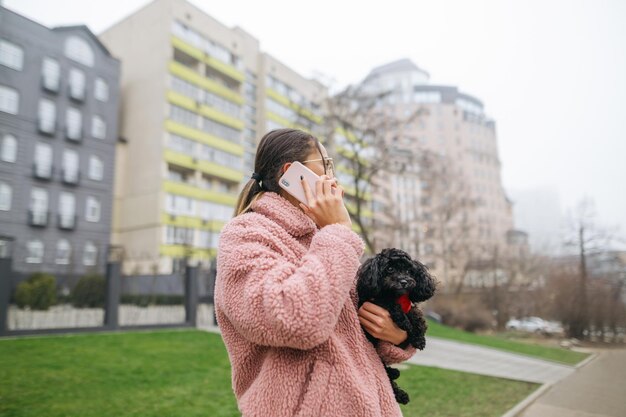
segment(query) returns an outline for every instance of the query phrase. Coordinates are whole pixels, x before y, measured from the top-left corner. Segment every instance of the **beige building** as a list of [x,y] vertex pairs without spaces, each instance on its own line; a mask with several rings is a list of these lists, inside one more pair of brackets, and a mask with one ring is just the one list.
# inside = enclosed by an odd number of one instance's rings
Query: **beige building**
[[429,85],[429,74],[405,58],[373,69],[362,83],[370,92],[388,92],[384,105],[397,115],[416,115],[407,126],[390,136],[389,145],[397,151],[396,168],[393,173],[387,173],[379,186],[387,189],[388,209],[392,211],[394,221],[402,227],[383,228],[377,238],[382,242],[379,246],[398,246],[430,264],[441,281],[453,281],[467,271],[469,262],[491,257],[498,253],[503,256],[510,247],[507,237],[513,229],[512,205],[503,188],[495,122],[485,114],[483,103],[475,97],[460,92],[456,87]]
[[298,74],[276,59],[260,50],[259,40],[238,27],[229,28],[185,0],[156,0],[103,32],[100,39],[121,63],[121,140],[117,150],[112,244],[122,247],[125,255],[124,270],[128,273],[168,273],[178,268],[187,257],[206,264],[214,256],[221,228],[232,216],[239,188],[252,172],[256,142],[266,131],[281,127],[298,127],[317,132],[321,121],[320,105],[326,93],[323,86]]

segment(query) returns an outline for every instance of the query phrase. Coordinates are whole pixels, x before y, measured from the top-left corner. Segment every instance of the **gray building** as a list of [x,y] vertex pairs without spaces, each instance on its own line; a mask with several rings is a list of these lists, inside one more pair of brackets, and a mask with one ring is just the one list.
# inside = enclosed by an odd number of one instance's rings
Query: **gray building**
[[11,250],[14,271],[21,275],[37,272],[50,272],[59,278],[93,272],[104,272],[106,255],[110,243],[116,141],[117,137],[120,64],[86,26],[48,28],[0,6],[0,252]]

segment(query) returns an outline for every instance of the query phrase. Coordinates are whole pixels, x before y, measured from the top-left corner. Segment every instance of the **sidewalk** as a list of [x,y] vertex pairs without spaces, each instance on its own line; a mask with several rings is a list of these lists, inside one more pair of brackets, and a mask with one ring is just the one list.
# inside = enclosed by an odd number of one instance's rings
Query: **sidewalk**
[[626,349],[598,351],[599,355],[593,360],[550,388],[519,415],[520,417],[626,417]]
[[524,355],[512,353],[487,347],[469,344],[428,336],[425,350],[417,353],[407,363],[461,371],[471,373],[543,384],[552,384],[570,375],[575,371],[575,367]]

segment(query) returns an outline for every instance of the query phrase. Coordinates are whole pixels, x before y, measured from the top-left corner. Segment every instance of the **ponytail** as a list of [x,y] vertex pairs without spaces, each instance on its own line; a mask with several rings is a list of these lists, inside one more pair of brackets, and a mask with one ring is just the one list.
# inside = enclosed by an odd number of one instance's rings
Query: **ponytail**
[[255,201],[265,192],[261,186],[260,182],[255,179],[250,179],[243,189],[239,195],[235,208],[235,209],[233,218],[240,214],[245,213],[249,211],[253,202]]

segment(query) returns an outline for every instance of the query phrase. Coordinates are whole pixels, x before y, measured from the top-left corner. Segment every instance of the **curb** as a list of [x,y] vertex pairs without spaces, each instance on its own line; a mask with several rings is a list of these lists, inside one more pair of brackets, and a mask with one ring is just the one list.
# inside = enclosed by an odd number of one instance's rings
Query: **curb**
[[525,409],[533,403],[540,397],[546,393],[554,384],[544,384],[537,390],[516,405],[500,417],[516,417],[520,415]]
[[581,362],[575,365],[575,368],[578,369],[586,365],[590,362],[595,359],[599,356],[599,353],[590,353],[590,356]]

